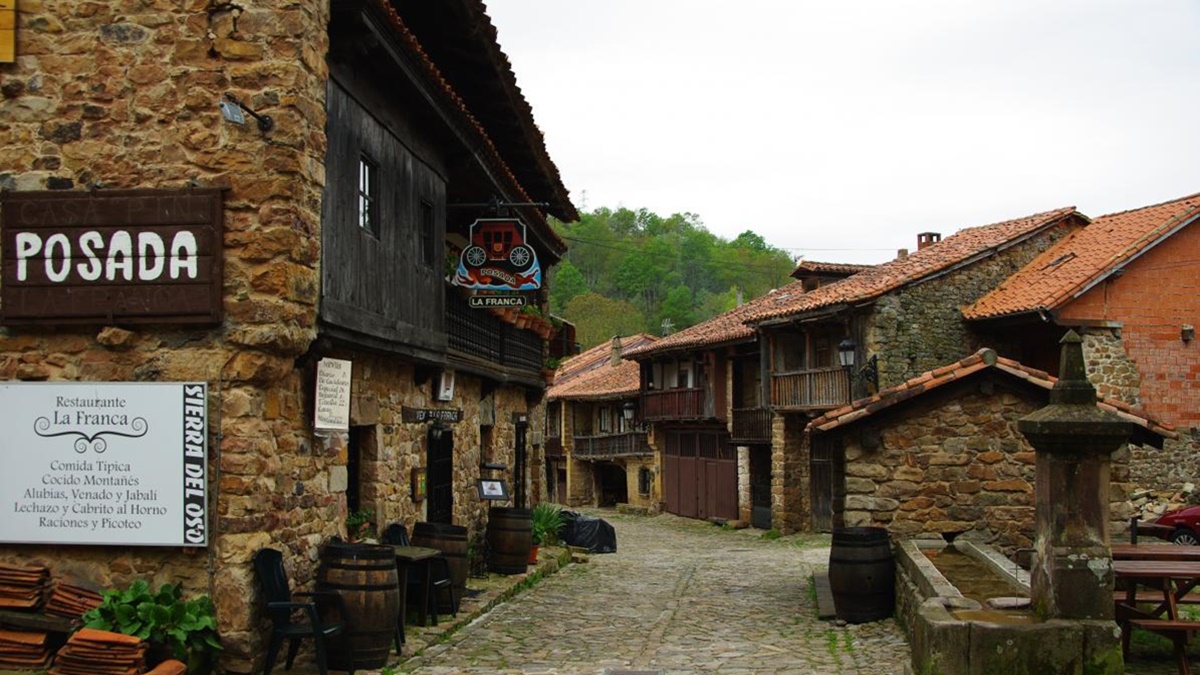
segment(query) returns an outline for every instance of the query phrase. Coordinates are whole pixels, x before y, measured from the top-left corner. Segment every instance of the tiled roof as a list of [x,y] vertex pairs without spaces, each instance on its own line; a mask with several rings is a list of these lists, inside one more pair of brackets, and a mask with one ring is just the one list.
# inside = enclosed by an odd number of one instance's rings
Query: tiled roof
[[[959,361],[922,374],[896,386],[883,390],[872,396],[828,412],[807,424],[807,431],[828,431],[859,420],[902,402],[987,369],[993,369],[1047,390],[1052,389],[1058,378],[1043,371],[1027,367],[1014,360],[998,356],[994,350],[985,348]],[[1111,412],[1151,433],[1174,440],[1178,435],[1173,428],[1126,404],[1112,399],[1097,397],[1097,407]]]
[[[597,399],[623,397],[636,394],[640,388],[640,366],[635,362],[622,359],[617,365],[612,364],[612,341],[603,343],[569,359],[556,371],[554,384],[548,389],[546,395],[548,400],[577,399]],[[655,342],[657,338],[644,334],[620,338],[623,355],[629,348],[640,347]]]
[[[745,320],[768,295],[746,303],[715,317],[660,339],[655,343],[625,352],[627,358],[637,358],[674,351],[683,351],[755,340],[755,330],[746,324]],[[791,282],[786,288],[800,288],[800,282]]]
[[875,265],[861,264],[835,263],[801,260],[791,274],[793,278],[806,274],[827,275],[840,275],[849,276],[873,267]]
[[1073,231],[963,312],[967,319],[980,319],[1056,309],[1075,298],[1149,248],[1197,215],[1200,204],[1200,195],[1192,195],[1164,203],[1100,217],[1085,227]]
[[767,297],[771,299],[747,319],[756,322],[799,314],[844,303],[867,301],[903,286],[955,268],[991,251],[1012,245],[1077,213],[1073,206],[1003,222],[961,230],[953,235],[902,258],[875,266],[835,283],[804,293],[799,285],[785,288]]
[[[529,202],[537,201],[526,190],[485,128],[434,62],[429,53],[392,4],[386,0],[374,0],[400,41],[418,60],[423,70],[422,74],[434,90],[446,98],[452,108],[461,118],[465,127],[476,136],[488,160],[513,187],[520,199]],[[566,190],[562,185],[556,168],[547,156],[542,169],[554,173],[546,178],[553,186],[556,215],[569,221],[578,219],[578,213],[566,197]],[[535,227],[557,247],[556,255],[560,255],[567,250],[567,245],[553,229],[544,223],[534,223]],[[527,119],[517,119],[520,123],[536,126],[532,119],[532,113],[526,101],[521,113],[529,115]],[[483,19],[491,32],[486,34],[494,41],[495,31],[484,13]],[[515,78],[508,67],[506,77],[512,79],[511,86],[515,88]],[[477,3],[479,12],[483,11],[483,3]],[[498,44],[494,51],[502,57]],[[545,153],[544,143],[540,150]],[[515,95],[520,95],[518,87]]]

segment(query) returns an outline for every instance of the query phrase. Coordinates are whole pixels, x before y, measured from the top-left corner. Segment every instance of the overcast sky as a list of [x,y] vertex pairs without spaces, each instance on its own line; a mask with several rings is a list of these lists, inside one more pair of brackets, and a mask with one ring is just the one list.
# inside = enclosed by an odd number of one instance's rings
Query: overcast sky
[[740,0],[486,0],[489,14],[576,206],[646,208],[662,215],[692,211],[714,233],[729,239],[748,228],[809,261],[882,262],[900,248],[914,249],[918,231],[943,234],[1072,204],[1093,217],[1200,192],[1200,3],[1193,0],[937,0]]

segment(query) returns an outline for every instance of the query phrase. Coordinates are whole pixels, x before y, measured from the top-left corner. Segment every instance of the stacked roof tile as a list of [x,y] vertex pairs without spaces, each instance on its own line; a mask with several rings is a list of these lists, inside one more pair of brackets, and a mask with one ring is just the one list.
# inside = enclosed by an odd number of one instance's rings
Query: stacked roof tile
[[[896,386],[885,389],[870,397],[857,400],[848,405],[827,412],[809,423],[807,431],[829,431],[864,418],[905,401],[987,369],[994,369],[1044,389],[1051,390],[1058,379],[1043,371],[1027,367],[1014,360],[998,356],[994,350],[985,348],[961,360],[922,374]],[[1169,426],[1122,402],[1097,396],[1097,406],[1149,432],[1165,438],[1178,439],[1178,434]]]
[[802,260],[797,265],[790,276],[795,277],[802,275],[814,275],[849,276],[867,270],[875,265],[859,264],[836,263]]
[[1057,309],[1085,292],[1094,285],[1119,270],[1133,259],[1200,215],[1200,195],[1193,195],[1164,203],[1099,217],[1085,227],[1073,231],[995,289],[963,311],[967,319],[984,319]]

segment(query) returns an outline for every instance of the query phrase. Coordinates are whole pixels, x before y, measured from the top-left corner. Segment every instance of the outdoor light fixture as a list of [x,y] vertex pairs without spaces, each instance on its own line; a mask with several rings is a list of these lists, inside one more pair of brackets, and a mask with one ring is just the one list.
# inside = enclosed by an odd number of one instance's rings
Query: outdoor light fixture
[[268,115],[257,113],[244,104],[231,93],[226,93],[224,99],[218,103],[223,116],[227,121],[240,125],[245,125],[245,119],[243,112],[250,115],[256,120],[259,130],[265,134],[273,128],[274,124],[272,118]]
[[1183,324],[1181,327],[1181,331],[1180,335],[1183,342],[1187,343],[1195,338],[1195,330],[1193,325],[1187,324]]
[[633,421],[636,409],[636,403],[632,401],[626,401],[622,407],[622,413],[624,418],[628,423]]
[[854,366],[855,358],[855,352],[856,346],[853,340],[848,337],[840,342],[838,346],[838,353],[840,365],[844,368],[848,370]]

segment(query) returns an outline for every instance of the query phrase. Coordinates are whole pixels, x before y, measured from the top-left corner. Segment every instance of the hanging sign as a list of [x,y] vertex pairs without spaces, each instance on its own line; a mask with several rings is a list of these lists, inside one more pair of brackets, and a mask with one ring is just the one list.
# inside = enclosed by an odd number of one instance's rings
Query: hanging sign
[[5,464],[0,479],[0,541],[15,543],[190,546],[207,545],[207,385],[203,383],[102,383],[56,382],[52,383],[0,383],[0,460]]
[[0,0],[0,63],[11,63],[15,61],[16,4],[16,0]]
[[470,289],[513,292],[518,291],[535,291],[541,287],[542,273],[536,254],[526,239],[526,226],[521,220],[514,218],[478,219],[470,226],[470,243],[461,253],[458,266],[456,280],[457,285]]
[[351,384],[352,362],[347,360],[324,358],[317,362],[314,429],[318,430],[341,431],[348,431],[350,426],[349,411]]
[[404,406],[402,409],[402,421],[406,423],[418,423],[438,421],[455,423],[460,422],[463,418],[463,413],[462,409],[447,409],[415,408]]

